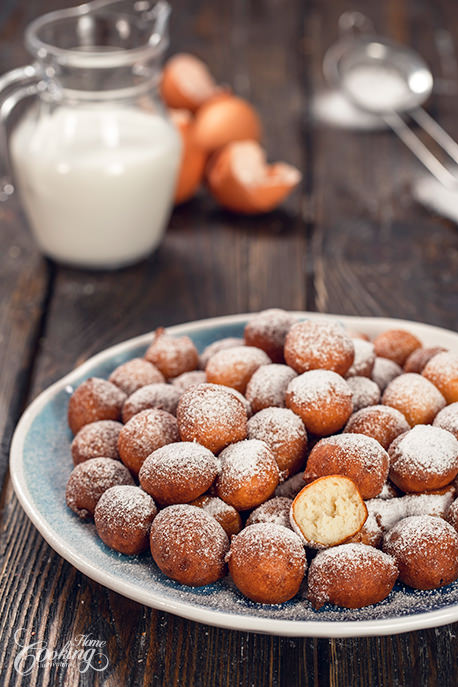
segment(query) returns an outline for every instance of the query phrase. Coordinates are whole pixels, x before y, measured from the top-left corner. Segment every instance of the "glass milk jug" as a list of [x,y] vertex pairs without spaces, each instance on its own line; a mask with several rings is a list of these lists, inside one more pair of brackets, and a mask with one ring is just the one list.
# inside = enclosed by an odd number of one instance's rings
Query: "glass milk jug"
[[[159,98],[157,89],[162,55],[167,45],[166,30],[170,8],[166,2],[96,0],[87,4],[46,14],[31,23],[25,33],[26,46],[35,59],[33,64],[13,70],[0,78],[2,132],[4,152],[35,238],[45,255],[62,262],[89,268],[114,268],[132,263],[148,255],[160,242],[171,210],[181,151],[181,141]],[[14,126],[8,142],[5,123],[22,98],[34,98],[32,103]],[[1,199],[7,198],[15,189],[11,178],[4,178],[0,189]]]

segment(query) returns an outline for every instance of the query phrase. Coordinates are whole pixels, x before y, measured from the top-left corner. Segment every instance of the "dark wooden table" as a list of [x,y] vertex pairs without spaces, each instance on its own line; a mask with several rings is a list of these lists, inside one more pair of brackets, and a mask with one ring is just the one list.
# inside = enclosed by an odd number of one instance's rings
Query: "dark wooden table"
[[[354,639],[292,639],[216,629],[143,607],[94,583],[53,552],[28,520],[14,496],[6,468],[12,430],[23,408],[45,387],[98,350],[161,325],[273,306],[360,315],[405,317],[451,328],[457,328],[458,227],[413,203],[408,184],[419,169],[415,160],[390,133],[353,133],[314,124],[311,114],[312,98],[321,86],[321,61],[325,49],[336,37],[337,16],[350,6],[343,0],[238,0],[234,1],[173,1],[172,50],[192,50],[206,59],[219,79],[229,83],[258,107],[265,125],[265,142],[271,159],[284,159],[304,170],[304,182],[283,207],[269,216],[246,219],[224,213],[204,194],[175,211],[161,250],[140,265],[114,273],[83,272],[64,268],[43,259],[32,242],[16,198],[0,206],[0,372],[0,430],[2,437],[0,663],[1,685],[107,685],[146,685],[191,687],[294,686],[457,685],[457,625],[389,637]],[[417,47],[441,79],[457,78],[458,8],[455,0],[354,0],[350,7],[370,14],[378,30]],[[29,676],[20,677],[13,664],[17,651],[13,632],[24,627],[28,638],[43,640],[52,651],[83,632],[106,642],[110,666],[102,673],[80,673],[77,659],[64,668],[37,666]],[[60,0],[2,0],[0,7],[0,65],[3,72],[28,60],[21,42],[25,24],[40,13],[68,4]],[[434,95],[430,108],[454,137],[458,139],[458,96]]]

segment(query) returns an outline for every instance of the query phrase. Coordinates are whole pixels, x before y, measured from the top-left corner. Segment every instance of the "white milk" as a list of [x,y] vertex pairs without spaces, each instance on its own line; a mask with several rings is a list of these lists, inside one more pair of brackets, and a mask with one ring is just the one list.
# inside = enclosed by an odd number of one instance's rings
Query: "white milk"
[[170,213],[181,148],[180,137],[171,124],[162,117],[126,107],[102,104],[71,107],[62,106],[37,118],[37,110],[32,110],[20,121],[11,138],[11,157],[20,194],[30,223],[39,244],[44,253],[60,261],[87,267],[115,267],[133,262],[150,253],[160,242]]

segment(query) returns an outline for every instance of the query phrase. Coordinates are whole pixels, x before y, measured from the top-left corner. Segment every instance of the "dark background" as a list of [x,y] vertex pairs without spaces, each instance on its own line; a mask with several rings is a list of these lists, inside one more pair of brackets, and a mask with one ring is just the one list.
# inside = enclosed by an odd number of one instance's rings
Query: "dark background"
[[[161,325],[275,306],[335,313],[411,318],[454,329],[458,323],[458,235],[456,226],[416,205],[409,192],[409,183],[420,168],[410,154],[390,133],[354,133],[314,125],[311,115],[312,98],[322,86],[321,63],[324,51],[337,36],[337,17],[346,9],[360,9],[372,18],[378,31],[418,48],[439,78],[458,80],[458,6],[455,0],[354,0],[254,0],[173,2],[171,51],[191,50],[205,59],[218,79],[228,83],[257,106],[265,126],[264,141],[271,160],[284,159],[304,171],[304,183],[279,210],[265,217],[242,218],[221,211],[205,193],[174,212],[164,243],[155,255],[135,267],[109,274],[77,271],[51,264],[38,255],[16,199],[0,206],[0,431],[2,438],[0,645],[1,685],[130,685],[226,687],[389,685],[457,685],[456,625],[390,637],[351,639],[290,639],[211,628],[140,606],[91,581],[54,553],[32,526],[18,504],[5,471],[11,433],[22,409],[38,392],[98,350]],[[14,670],[14,630],[20,628],[57,650],[81,632],[106,641],[110,665],[105,672],[79,674],[76,660],[66,668],[39,668],[23,679]],[[29,60],[21,43],[24,27],[35,15],[70,4],[59,0],[2,0],[0,7],[0,64],[2,72]],[[458,139],[458,95],[434,95],[429,110]]]

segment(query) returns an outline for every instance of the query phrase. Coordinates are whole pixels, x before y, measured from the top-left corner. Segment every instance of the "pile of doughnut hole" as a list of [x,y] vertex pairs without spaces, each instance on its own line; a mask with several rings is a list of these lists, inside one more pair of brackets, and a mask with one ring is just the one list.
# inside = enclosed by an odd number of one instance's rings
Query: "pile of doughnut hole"
[[199,354],[191,339],[158,329],[143,358],[132,359],[115,368],[108,379],[87,378],[69,399],[68,422],[74,437],[71,448],[74,465],[66,487],[66,505],[83,520],[94,519],[96,531],[105,545],[129,557],[149,550],[155,563],[166,576],[185,586],[209,585],[229,574],[240,593],[256,603],[280,604],[300,593],[317,609],[327,603],[354,609],[385,600],[397,580],[417,590],[435,589],[452,583],[458,576],[458,353],[438,347],[427,348],[409,331],[391,328],[373,339],[331,320],[299,320],[284,310],[272,309],[253,315],[244,328],[244,337],[217,340]]

